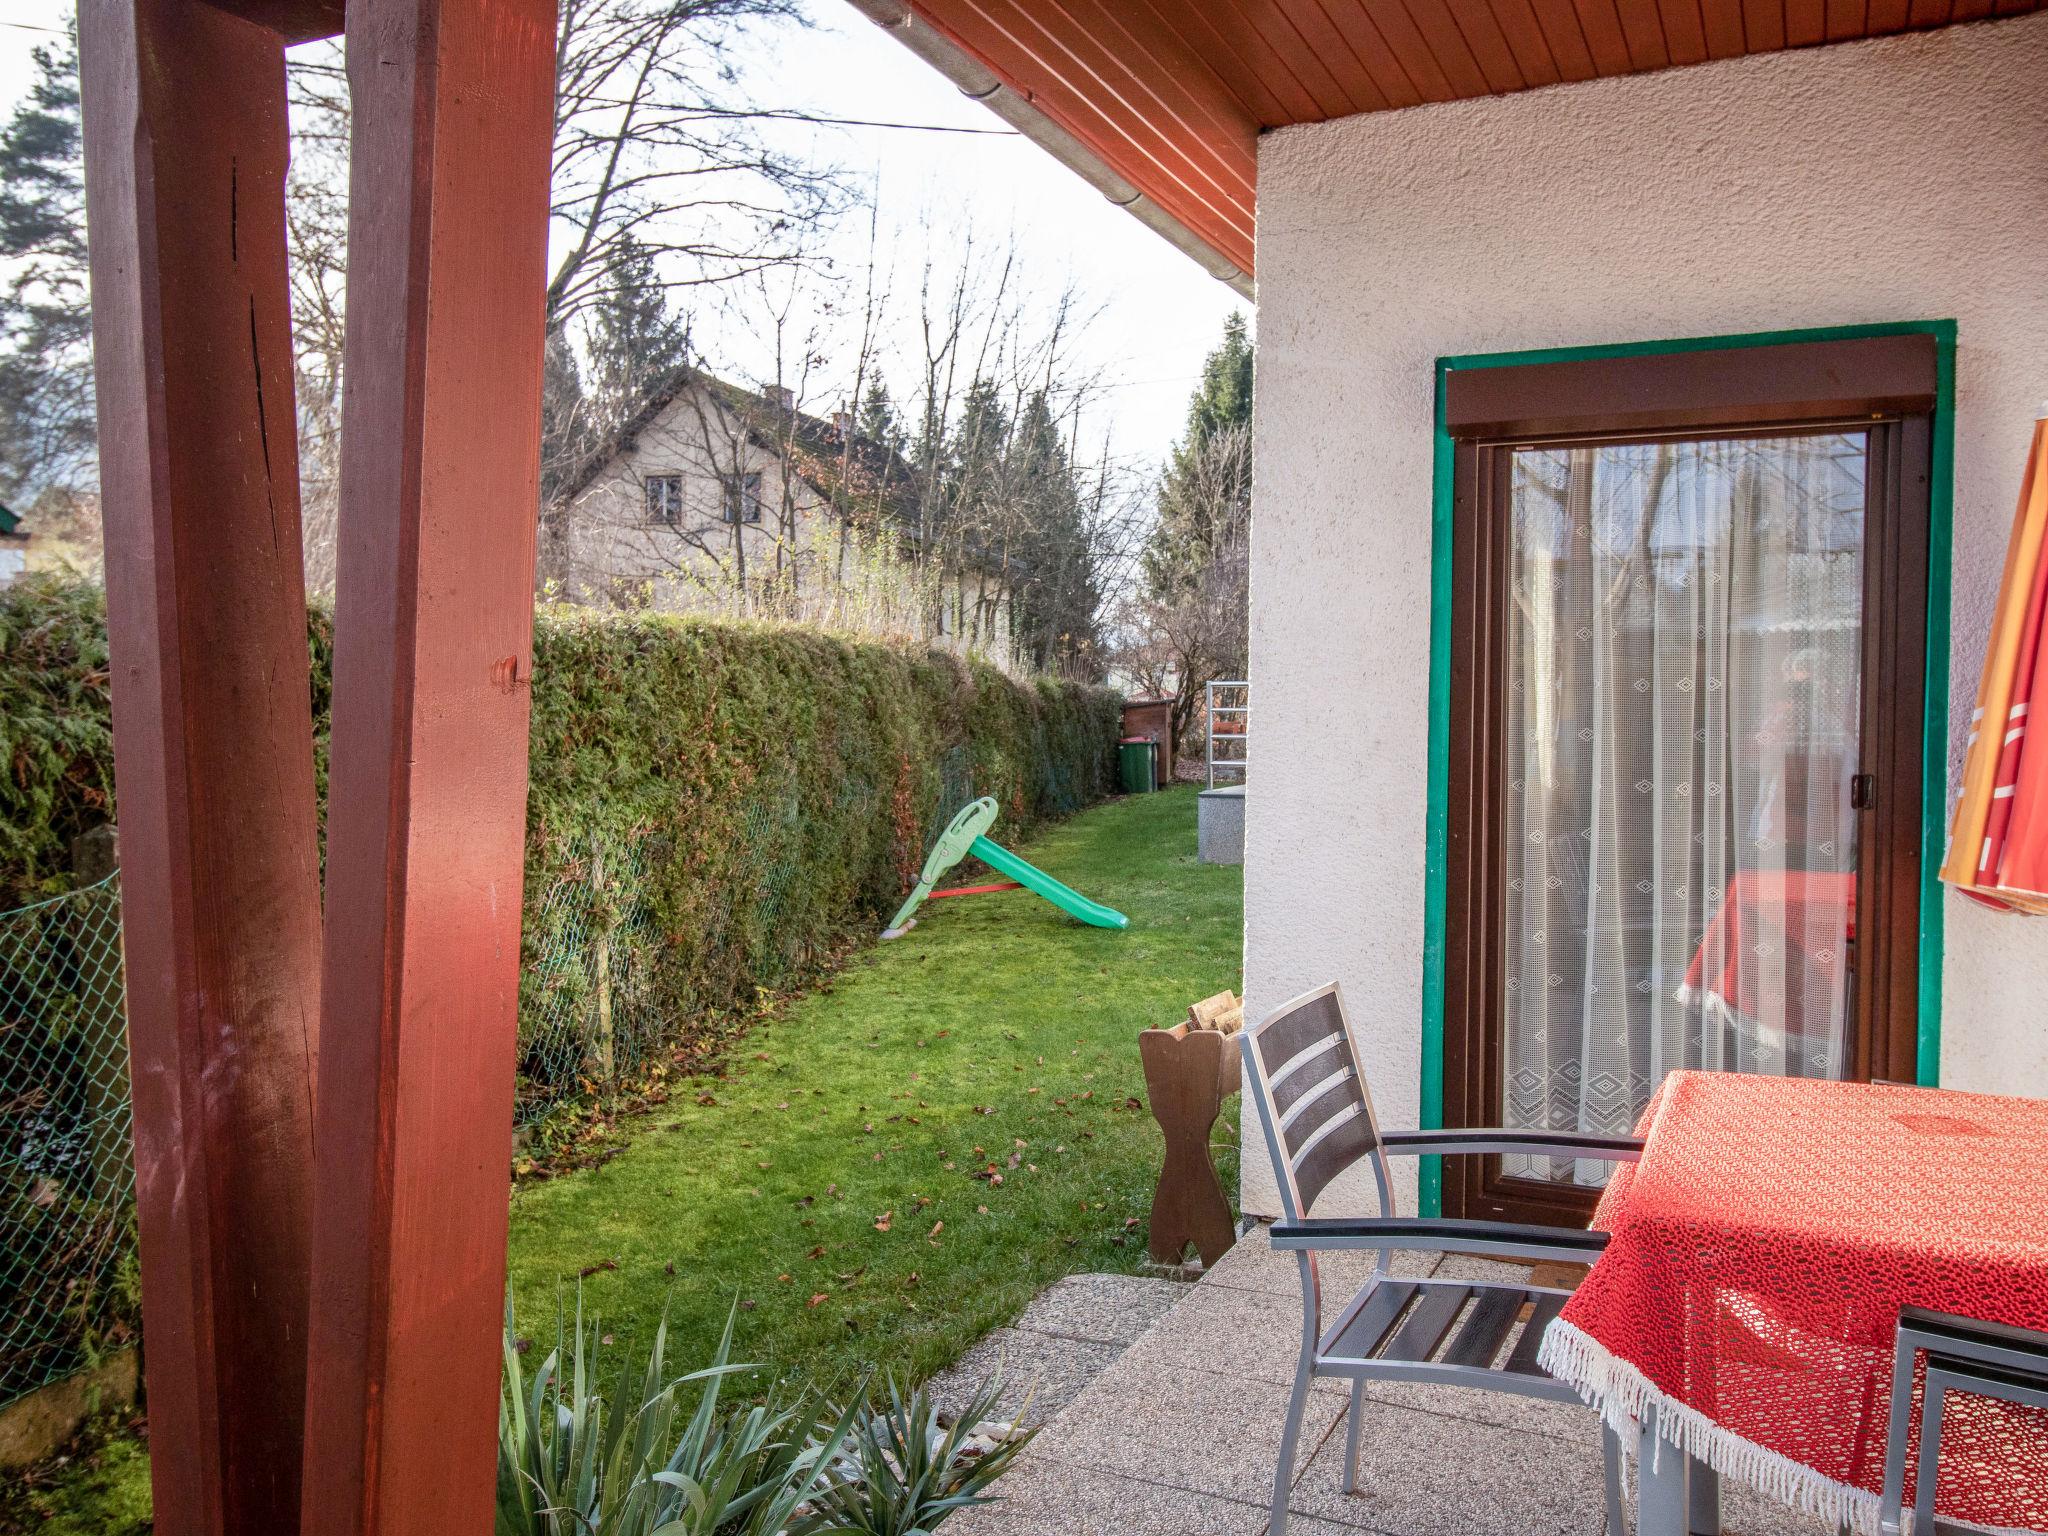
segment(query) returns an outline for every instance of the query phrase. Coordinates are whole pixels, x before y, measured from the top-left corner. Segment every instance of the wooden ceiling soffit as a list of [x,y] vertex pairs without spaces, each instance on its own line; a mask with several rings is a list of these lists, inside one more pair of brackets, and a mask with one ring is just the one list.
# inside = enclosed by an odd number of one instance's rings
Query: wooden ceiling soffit
[[[1226,170],[1178,150],[1171,133],[1147,131],[1135,135],[1117,130],[1108,117],[1089,108],[1082,93],[1054,82],[1042,86],[999,75],[980,59],[980,48],[903,0],[849,0],[853,7],[950,80],[963,94],[985,106],[1104,195],[1246,297],[1251,297],[1252,207],[1256,126],[1239,112],[1227,129],[1239,144],[1235,168]],[[1095,89],[1119,69],[1106,51],[1089,58],[1068,58],[1069,67]],[[1173,108],[1217,137],[1227,130],[1217,122],[1218,107],[1183,94]],[[1035,5],[1002,6],[1012,27],[1034,27]],[[1151,190],[1142,190],[1112,166],[1114,162],[1145,167]],[[1136,89],[1135,78],[1126,74],[1109,88]]]

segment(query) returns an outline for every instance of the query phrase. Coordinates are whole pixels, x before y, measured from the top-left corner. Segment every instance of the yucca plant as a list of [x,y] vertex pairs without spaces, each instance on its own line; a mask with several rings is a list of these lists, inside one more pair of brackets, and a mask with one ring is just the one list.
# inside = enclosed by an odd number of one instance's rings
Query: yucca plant
[[960,1509],[990,1501],[983,1490],[1006,1470],[1037,1431],[1010,1429],[992,1448],[978,1454],[971,1444],[978,1426],[994,1413],[1002,1392],[1000,1375],[987,1380],[948,1430],[941,1425],[937,1407],[921,1388],[906,1402],[893,1379],[887,1383],[887,1406],[858,1412],[810,1502],[809,1519],[798,1528],[807,1536],[924,1536]]
[[571,1336],[562,1338],[528,1382],[507,1313],[495,1536],[778,1536],[798,1528],[802,1508],[839,1452],[855,1416],[851,1411],[834,1419],[807,1396],[792,1404],[752,1404],[721,1413],[722,1390],[728,1378],[758,1368],[730,1362],[735,1312],[729,1315],[713,1361],[702,1369],[672,1377],[667,1374],[665,1321],[657,1328],[644,1370],[622,1365],[615,1390],[604,1394],[595,1381],[600,1328],[584,1321],[579,1297]]

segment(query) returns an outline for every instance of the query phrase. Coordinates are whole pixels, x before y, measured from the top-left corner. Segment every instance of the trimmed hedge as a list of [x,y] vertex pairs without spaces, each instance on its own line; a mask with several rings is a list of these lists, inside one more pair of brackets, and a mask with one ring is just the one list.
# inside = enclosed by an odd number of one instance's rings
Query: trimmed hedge
[[[528,1098],[555,1099],[590,1073],[588,1037],[595,986],[591,950],[601,933],[620,1070],[652,1045],[811,973],[855,935],[878,927],[914,879],[929,840],[966,798],[992,793],[1003,807],[1002,833],[1016,834],[1110,792],[1120,703],[1112,691],[1051,681],[1017,683],[986,664],[775,626],[543,609],[536,620],[522,1014]],[[83,583],[32,577],[0,595],[0,908],[65,889],[71,838],[114,814],[103,594]],[[308,626],[323,790],[331,627],[317,612]]]

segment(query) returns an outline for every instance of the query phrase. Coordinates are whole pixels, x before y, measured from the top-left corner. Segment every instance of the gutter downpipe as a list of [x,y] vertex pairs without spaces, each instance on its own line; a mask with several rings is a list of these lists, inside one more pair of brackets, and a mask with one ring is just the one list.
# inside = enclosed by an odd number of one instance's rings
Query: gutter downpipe
[[1109,167],[1079,140],[1056,124],[1019,93],[1006,86],[982,64],[911,11],[901,0],[849,0],[850,5],[957,86],[963,95],[984,106],[1100,192],[1110,202],[1126,211],[1247,300],[1254,299],[1253,279]]

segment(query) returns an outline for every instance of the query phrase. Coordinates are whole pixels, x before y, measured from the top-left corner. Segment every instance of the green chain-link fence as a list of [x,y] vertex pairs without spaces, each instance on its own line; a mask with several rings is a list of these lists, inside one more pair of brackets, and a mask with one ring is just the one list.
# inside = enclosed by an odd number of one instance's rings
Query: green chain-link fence
[[0,1405],[79,1369],[101,1349],[133,1332],[132,1166],[117,883],[113,876],[73,893],[0,915]]

